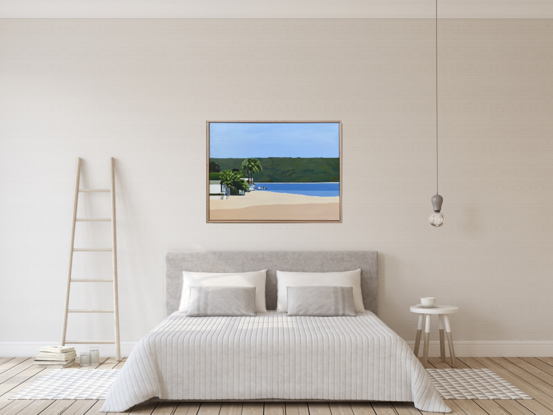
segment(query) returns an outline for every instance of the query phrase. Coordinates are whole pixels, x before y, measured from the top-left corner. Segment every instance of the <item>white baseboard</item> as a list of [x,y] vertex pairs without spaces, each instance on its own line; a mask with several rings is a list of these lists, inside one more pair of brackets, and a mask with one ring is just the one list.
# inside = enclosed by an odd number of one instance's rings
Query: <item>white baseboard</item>
[[[456,356],[463,357],[548,357],[553,356],[553,341],[454,341],[454,347]],[[429,357],[437,357],[440,355],[439,346],[439,341],[431,341],[429,347]],[[422,356],[423,350],[423,341],[421,340],[419,355]],[[414,341],[408,341],[410,348],[414,348]],[[446,353],[449,357],[449,350],[446,340]]]
[[[455,355],[462,357],[502,357],[506,356],[515,357],[549,357],[553,356],[553,341],[455,341]],[[0,357],[27,357],[36,355],[41,346],[58,344],[56,341],[44,341],[40,342],[32,341],[4,341],[0,343]],[[128,356],[137,343],[136,341],[126,341],[121,343],[121,353],[123,357]],[[115,350],[114,345],[99,345],[101,356],[115,356]],[[434,357],[439,356],[439,341],[430,341],[429,356]],[[75,345],[77,352],[88,351],[89,346],[85,345]],[[413,340],[408,343],[411,348],[415,345]],[[420,354],[422,355],[423,342],[421,342]],[[448,353],[446,345],[446,353]]]
[[[30,357],[35,356],[38,352],[40,347],[59,344],[56,340],[49,341],[0,341],[0,357]],[[98,346],[100,350],[100,355],[104,356],[115,357],[115,346],[112,344],[103,344]],[[126,341],[121,343],[121,353],[122,357],[127,357],[137,343],[136,341]],[[68,344],[76,349],[77,353],[88,351],[91,345],[76,345]]]

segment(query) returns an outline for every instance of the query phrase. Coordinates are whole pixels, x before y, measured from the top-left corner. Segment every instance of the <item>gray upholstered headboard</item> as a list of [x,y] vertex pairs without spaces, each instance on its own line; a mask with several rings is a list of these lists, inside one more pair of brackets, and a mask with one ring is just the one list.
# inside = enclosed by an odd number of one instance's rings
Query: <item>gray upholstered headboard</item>
[[182,286],[182,271],[203,272],[219,272],[223,273],[255,271],[267,269],[266,300],[268,310],[276,310],[277,296],[277,284],[276,271],[319,272],[346,271],[358,269],[362,269],[361,278],[363,300],[365,308],[377,314],[378,279],[377,270],[377,252],[371,251],[305,251],[301,252],[287,251],[223,251],[219,252],[166,252],[166,310],[168,315],[179,309]]

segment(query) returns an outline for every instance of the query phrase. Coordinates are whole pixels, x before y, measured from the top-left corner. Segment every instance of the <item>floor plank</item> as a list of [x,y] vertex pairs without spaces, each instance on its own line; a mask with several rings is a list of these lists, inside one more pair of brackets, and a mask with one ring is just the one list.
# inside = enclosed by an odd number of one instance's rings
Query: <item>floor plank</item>
[[[264,410],[264,415],[285,415],[285,411],[286,412],[284,403],[265,403]],[[223,410],[221,410],[222,414]]]
[[88,410],[89,412],[90,408],[96,404],[97,400],[78,400],[63,412],[63,415],[84,415]]
[[308,403],[308,407],[310,415],[331,415],[330,408],[328,403],[324,403],[319,402],[315,403]]
[[[433,368],[440,369],[452,369],[452,368],[449,363],[451,361],[448,359],[446,359],[446,363],[441,363],[441,358],[437,357],[430,357],[432,358],[428,358],[428,361]],[[467,369],[471,368],[458,359],[457,357],[456,362],[456,368],[454,369]]]
[[377,415],[395,415],[397,414],[392,404],[387,402],[373,402],[372,405],[374,410]]
[[553,376],[531,364],[524,360],[520,358],[503,358],[506,360],[517,366],[538,378],[553,387]]
[[512,415],[535,415],[530,411],[526,408],[521,405],[515,400],[503,400],[498,400],[494,401],[503,408],[509,413]]
[[[471,368],[467,365],[457,357],[456,358],[456,365],[455,369],[469,369]],[[449,357],[448,359],[447,358],[448,362],[450,361]]]
[[198,415],[218,415],[220,411],[222,404],[220,403],[216,403],[210,402],[208,403],[202,403],[199,408]]
[[17,357],[12,359],[11,359],[0,365],[0,374],[1,374],[9,370],[18,365],[27,361],[34,361],[34,359],[27,357]]
[[351,406],[352,410],[355,415],[375,415],[375,412],[371,404],[367,402],[366,404],[365,402],[361,403],[356,402],[351,404]]
[[551,366],[553,366],[553,357],[538,357],[536,358]]
[[1,365],[14,358],[12,357],[0,357],[0,365]]
[[264,407],[265,406],[261,403],[254,403],[250,402],[248,403],[244,403],[243,409],[242,411],[242,415],[263,415]]
[[521,359],[530,364],[547,373],[551,375],[553,375],[553,366],[550,365],[544,362],[538,358],[532,357],[523,357],[519,359]]
[[286,403],[285,406],[286,415],[309,415],[308,407],[306,403]]
[[173,415],[195,415],[198,413],[200,405],[199,403],[190,403],[183,402],[179,403]]
[[476,369],[484,369],[487,367],[486,366],[477,361],[473,358],[470,358],[462,357],[460,358],[456,358],[459,360],[469,368]]
[[517,400],[518,403],[522,406],[526,408],[535,414],[540,415],[553,415],[553,411],[551,410],[540,402],[536,400]]
[[451,367],[449,363],[443,363],[441,362],[441,358],[437,357],[432,357],[428,358],[428,361],[434,368],[439,369],[451,369]]
[[468,414],[473,415],[486,415],[486,411],[485,411],[473,401],[471,400],[453,400],[454,403],[463,411]]
[[332,415],[354,415],[351,406],[348,402],[340,403],[339,403],[334,402],[329,404],[329,407]]
[[28,360],[30,361],[23,362],[0,374],[0,384],[4,383],[4,382],[20,373],[29,368],[34,366],[32,360]]
[[115,359],[116,358],[110,357],[97,367],[97,369],[103,370],[108,369],[114,369],[120,362]]
[[[59,415],[66,410],[76,402],[75,400],[55,400],[52,404],[47,407],[42,413],[41,411],[41,415]],[[40,402],[42,401],[37,401]]]
[[148,415],[152,414],[159,402],[155,401],[149,401],[136,405],[130,412],[130,414],[135,415]]
[[0,415],[14,415],[20,412],[25,408],[33,403],[35,401],[27,400],[22,400],[20,401],[9,401],[6,403],[8,404],[3,406],[0,410]]
[[472,402],[476,404],[481,407],[484,411],[490,415],[509,415],[509,412],[499,405],[493,400],[473,400]]
[[418,409],[414,407],[414,404],[405,402],[393,402],[392,405],[397,413],[397,414],[402,415],[421,415],[421,413]]
[[[220,415],[242,415],[243,403],[224,403],[221,408]],[[284,403],[283,406],[283,415],[285,412],[284,407]]]
[[178,405],[178,402],[159,402],[155,408],[152,413],[152,415],[172,415],[175,411]]
[[105,402],[105,400],[98,400],[86,413],[86,415],[104,415],[104,413],[100,412],[100,410],[104,404]]

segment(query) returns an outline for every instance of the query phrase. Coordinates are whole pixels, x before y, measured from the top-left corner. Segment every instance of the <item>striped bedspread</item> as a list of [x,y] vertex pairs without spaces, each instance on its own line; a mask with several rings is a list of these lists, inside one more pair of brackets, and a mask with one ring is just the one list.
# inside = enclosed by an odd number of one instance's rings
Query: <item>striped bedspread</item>
[[101,412],[120,412],[153,397],[175,400],[286,400],[411,401],[421,410],[433,412],[450,412],[432,383],[428,374],[405,342],[373,313],[367,311],[354,317],[289,317],[284,313],[271,312],[261,313],[254,317],[188,317],[183,313],[173,313],[137,344],[110,390]]

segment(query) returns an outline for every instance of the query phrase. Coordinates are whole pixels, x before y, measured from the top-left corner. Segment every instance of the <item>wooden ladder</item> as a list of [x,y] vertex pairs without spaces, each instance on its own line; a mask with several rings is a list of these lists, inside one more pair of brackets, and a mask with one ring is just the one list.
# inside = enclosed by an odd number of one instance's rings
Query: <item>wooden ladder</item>
[[[114,158],[111,158],[111,189],[80,189],[81,158],[77,158],[77,168],[75,186],[73,218],[72,223],[67,285],[66,291],[65,306],[61,340],[61,345],[70,344],[115,344],[116,359],[121,361],[119,325],[118,290],[117,267],[116,221],[115,194]],[[66,340],[66,336],[68,317],[69,313],[114,313],[114,329],[115,337],[114,341],[91,341],[93,340],[80,341]],[[114,305],[113,310],[98,310],[76,309],[69,309],[69,305],[71,284],[78,282],[113,282],[113,299]],[[113,272],[112,279],[72,279],[72,270],[73,256],[74,252],[112,252]],[[112,227],[112,248],[105,248],[95,249],[74,247],[75,231],[77,222],[96,222],[98,221],[111,221]],[[79,195],[82,192],[111,192],[111,218],[77,218],[77,211]]]

